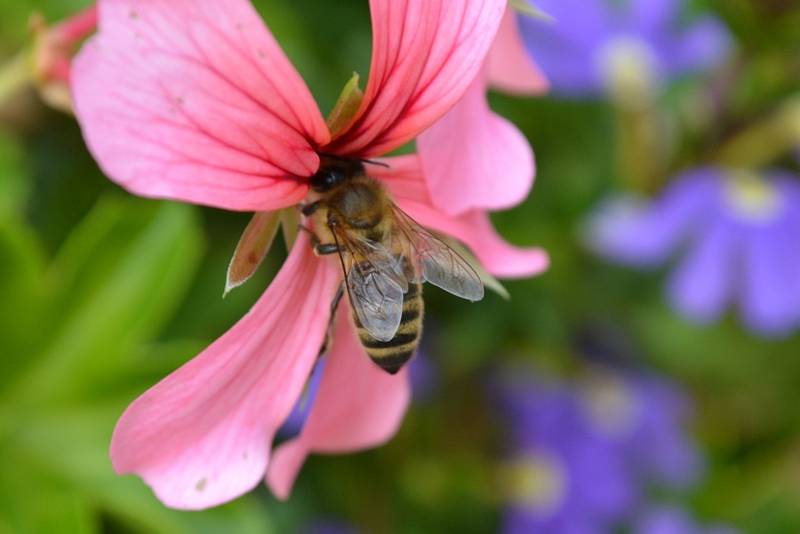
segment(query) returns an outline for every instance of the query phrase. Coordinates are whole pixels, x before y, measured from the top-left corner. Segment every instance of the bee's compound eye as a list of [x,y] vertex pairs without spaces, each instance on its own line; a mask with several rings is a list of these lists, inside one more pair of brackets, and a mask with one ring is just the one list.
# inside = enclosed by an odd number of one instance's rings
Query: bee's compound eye
[[340,184],[344,179],[345,175],[341,170],[337,169],[332,169],[325,174],[325,185],[331,187]]
[[345,174],[341,169],[331,168],[322,168],[311,179],[311,185],[314,190],[322,192],[327,191],[337,186],[345,180]]

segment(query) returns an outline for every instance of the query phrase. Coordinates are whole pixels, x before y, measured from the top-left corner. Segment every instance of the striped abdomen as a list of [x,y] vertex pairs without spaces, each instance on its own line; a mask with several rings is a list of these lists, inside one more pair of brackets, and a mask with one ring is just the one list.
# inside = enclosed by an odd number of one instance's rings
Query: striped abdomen
[[354,318],[360,341],[370,358],[383,369],[391,374],[396,374],[413,355],[419,342],[422,332],[422,323],[424,308],[422,296],[422,286],[418,283],[410,283],[409,288],[404,296],[401,321],[395,337],[388,341],[384,342],[374,339],[361,325],[354,313]]

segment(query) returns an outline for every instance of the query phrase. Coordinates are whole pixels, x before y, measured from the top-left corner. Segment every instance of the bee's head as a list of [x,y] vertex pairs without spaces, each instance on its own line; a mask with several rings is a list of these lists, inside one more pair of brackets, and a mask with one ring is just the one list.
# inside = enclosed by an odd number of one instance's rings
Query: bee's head
[[354,176],[364,172],[363,165],[359,160],[342,158],[331,156],[322,156],[319,170],[311,177],[310,182],[311,187],[315,192],[322,193],[330,192],[346,182]]
[[346,181],[347,176],[343,169],[327,167],[321,167],[317,173],[312,176],[310,181],[311,187],[315,192],[322,193],[328,192],[334,189]]

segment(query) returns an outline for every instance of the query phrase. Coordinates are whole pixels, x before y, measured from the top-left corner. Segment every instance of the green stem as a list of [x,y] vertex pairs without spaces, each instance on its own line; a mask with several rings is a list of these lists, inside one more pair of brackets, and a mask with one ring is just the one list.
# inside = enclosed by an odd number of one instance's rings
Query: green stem
[[661,181],[671,141],[664,119],[658,105],[658,90],[653,69],[642,46],[634,42],[620,41],[608,49],[605,68],[606,88],[616,114],[618,145],[618,158],[621,170],[621,178],[626,188],[634,191],[646,193],[656,191]]
[[751,126],[734,137],[722,146],[714,156],[714,160],[724,166],[739,168],[760,168],[779,158],[789,150],[800,145],[800,95],[795,95],[785,102],[776,113],[762,121]]
[[616,110],[618,134],[618,156],[622,172],[621,177],[626,189],[647,193],[651,193],[659,189],[663,175],[666,146],[671,142],[665,136],[660,117],[655,107],[649,107],[638,109],[622,108],[618,106]]
[[10,60],[0,66],[0,106],[4,105],[8,100],[15,96],[24,88],[32,82],[32,71],[27,51],[22,51]]

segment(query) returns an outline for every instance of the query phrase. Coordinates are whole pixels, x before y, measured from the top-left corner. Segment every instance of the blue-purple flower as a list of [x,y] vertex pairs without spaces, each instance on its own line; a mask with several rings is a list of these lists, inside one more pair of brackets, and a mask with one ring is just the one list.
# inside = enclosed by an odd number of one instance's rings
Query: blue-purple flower
[[515,381],[506,381],[500,396],[500,405],[508,423],[510,436],[509,453],[503,472],[504,490],[507,502],[503,531],[508,534],[539,532],[560,533],[601,532],[629,512],[637,497],[635,484],[617,447],[593,428],[578,396],[567,386],[556,384],[546,384],[517,376]]
[[412,391],[412,399],[414,403],[423,404],[429,402],[434,395],[439,385],[440,378],[439,374],[440,370],[436,362],[428,356],[423,347],[419,349],[417,353],[410,363],[410,380]]
[[642,514],[632,531],[633,534],[737,534],[737,531],[730,527],[719,525],[715,525],[703,527],[696,522],[684,509],[668,506],[660,506],[649,510]]
[[290,414],[281,427],[278,432],[278,436],[283,439],[290,439],[296,437],[300,432],[310,413],[318,392],[326,363],[326,357],[322,357],[317,362],[307,382],[303,393],[294,406]]
[[521,31],[528,49],[550,81],[553,93],[570,96],[602,96],[610,80],[620,68],[659,83],[683,75],[702,71],[714,66],[724,59],[731,47],[731,39],[725,26],[711,15],[696,17],[687,22],[683,19],[685,3],[681,0],[630,0],[623,2],[608,0],[536,0],[535,4],[556,19],[552,22],[529,17],[520,17]]
[[653,484],[683,487],[695,481],[701,467],[698,452],[686,434],[684,426],[688,414],[686,401],[675,387],[658,378],[641,374],[623,374],[597,368],[580,381],[541,381],[523,371],[501,376],[494,388],[496,403],[507,426],[508,454],[504,462],[501,477],[506,504],[503,533],[545,532],[553,534],[604,533],[631,522],[647,499],[649,490]]
[[686,488],[695,482],[703,469],[703,463],[695,445],[688,435],[686,426],[691,415],[689,402],[678,388],[664,379],[640,373],[621,374],[602,370],[595,370],[581,384],[579,392],[591,421],[597,432],[613,441],[619,448],[628,469],[633,471],[639,480],[673,488]]
[[661,265],[676,254],[681,258],[668,283],[670,300],[676,309],[691,320],[702,323],[716,321],[729,306],[739,307],[744,322],[752,331],[764,335],[785,335],[800,326],[800,186],[798,177],[786,172],[772,172],[764,175],[711,168],[701,168],[687,172],[670,185],[659,199],[651,203],[625,198],[604,207],[595,218],[590,231],[592,246],[609,259],[634,266],[649,267]]
[[337,520],[327,519],[318,519],[301,531],[304,534],[358,534],[359,531],[354,527],[346,523]]

